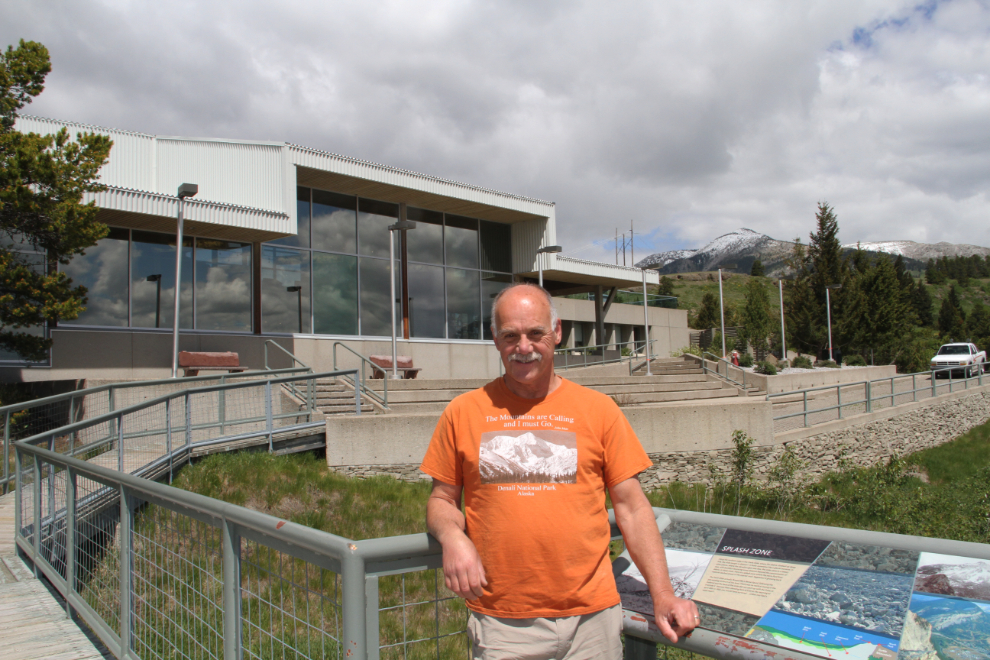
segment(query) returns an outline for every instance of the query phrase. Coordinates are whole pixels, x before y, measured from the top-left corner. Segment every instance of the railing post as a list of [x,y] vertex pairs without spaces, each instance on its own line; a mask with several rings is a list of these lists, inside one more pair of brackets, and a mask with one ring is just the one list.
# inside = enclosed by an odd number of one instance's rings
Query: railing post
[[913,401],[917,403],[917,397],[916,374],[912,372],[912,383]]
[[173,466],[174,458],[172,450],[171,416],[171,396],[165,400],[166,430],[166,449],[169,460],[169,484],[171,484],[173,479]]
[[133,584],[132,579],[133,571],[132,542],[132,512],[131,499],[123,485],[119,488],[120,506],[119,540],[120,564],[119,586],[120,604],[120,628],[119,632],[122,657],[132,650],[132,633],[133,629],[132,606]]
[[872,390],[871,385],[872,381],[866,381],[866,412],[872,412]]
[[[219,398],[218,405],[218,410],[219,422],[221,430],[221,437],[225,436],[225,390],[221,389],[218,393]],[[221,385],[225,384],[222,376],[221,378]]]
[[223,537],[223,634],[224,660],[240,660],[242,653],[241,578],[241,543],[239,534],[235,526],[230,522],[225,520],[222,527]]
[[66,471],[66,517],[65,558],[66,601],[65,605],[67,619],[71,616],[70,603],[71,597],[75,592],[74,578],[75,574],[75,555],[76,517],[76,500],[77,478],[73,468],[67,466]]
[[10,459],[10,414],[9,410],[5,414],[5,418],[3,444],[3,459],[4,493],[9,492],[10,486],[10,475],[9,471]]
[[124,471],[124,454],[123,431],[123,414],[117,415],[118,443],[118,469],[122,474]]
[[379,660],[380,653],[379,579],[377,575],[365,575],[366,621],[367,645],[367,660]]
[[15,493],[14,529],[15,541],[17,536],[22,534],[23,526],[22,516],[23,496],[23,484],[21,480],[22,468],[23,470],[21,455],[14,447]]
[[343,555],[341,565],[342,591],[342,645],[350,655],[346,656],[362,659],[367,657],[367,607],[365,587],[365,565],[364,558],[356,552],[357,548],[352,545],[352,553]]
[[192,417],[190,408],[191,400],[191,395],[187,392],[184,398],[185,403],[184,407],[185,427],[185,441],[187,453],[187,458],[191,463],[192,425]]
[[271,381],[267,380],[265,383],[265,402],[266,430],[268,435],[269,445],[269,452],[273,452],[273,429],[272,406],[272,394]]
[[[75,396],[70,397],[69,424],[75,423]],[[70,435],[69,439],[70,443],[68,455],[73,457],[74,453],[74,446],[76,433],[74,430]]]
[[891,399],[891,407],[896,407],[895,394],[895,390],[894,377],[890,377]]
[[808,427],[808,420],[807,389],[803,393],[803,410],[804,414],[803,417],[804,423],[804,427]]
[[33,547],[34,551],[33,564],[35,577],[40,578],[40,570],[38,564],[41,554],[41,477],[42,471],[39,457],[36,455],[33,456],[34,477],[33,490],[32,494],[34,502],[33,513],[34,540]]
[[624,647],[624,660],[655,660],[657,657],[657,643],[639,638],[626,634]]
[[933,398],[937,396],[937,392],[936,377],[937,372],[933,369],[930,372],[931,376],[930,377],[932,388],[932,396]]
[[842,420],[842,406],[841,389],[841,385],[837,385],[837,401],[838,419]]
[[[107,389],[108,395],[108,412],[113,412],[115,409],[115,404],[114,389],[112,385]],[[110,423],[110,429],[111,439],[116,436],[116,431],[113,426],[114,426],[114,422],[112,420]]]
[[[54,553],[55,544],[54,542],[55,524],[55,508],[56,504],[55,500],[54,477],[55,473],[54,466],[49,465],[47,481],[49,523],[50,536],[52,544],[52,552]],[[55,453],[55,436],[53,432],[49,437],[48,450]],[[55,562],[52,562],[53,567]]]

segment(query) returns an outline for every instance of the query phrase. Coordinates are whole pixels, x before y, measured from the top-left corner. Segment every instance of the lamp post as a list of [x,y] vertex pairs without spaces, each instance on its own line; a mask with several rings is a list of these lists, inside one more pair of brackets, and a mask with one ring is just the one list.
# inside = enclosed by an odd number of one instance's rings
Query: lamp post
[[156,320],[155,327],[160,328],[160,313],[161,291],[161,284],[162,274],[153,274],[147,276],[146,281],[151,282],[156,282],[157,286],[156,297]]
[[780,314],[781,326],[782,355],[781,357],[782,361],[787,359],[786,348],[786,340],[784,316],[784,303],[782,287],[782,279],[779,279]]
[[[722,353],[722,359],[727,359],[726,352],[725,319],[724,321],[724,305],[722,279],[722,268],[718,268],[719,290],[720,313],[721,331]],[[735,269],[737,264],[726,264],[725,268]]]
[[198,192],[198,184],[182,183],[177,190],[178,205],[177,210],[177,228],[175,289],[173,333],[172,378],[177,378],[178,364],[179,330],[181,278],[182,243],[183,239],[183,214],[185,198],[195,196]]
[[406,219],[407,208],[405,203],[399,203],[399,213],[400,217],[398,222],[388,226],[390,243],[390,264],[391,320],[392,364],[392,379],[398,379],[397,362],[397,325],[395,307],[396,300],[395,279],[395,249],[394,232],[404,232],[415,228],[416,223]]
[[296,292],[298,299],[298,319],[299,333],[302,334],[303,332],[303,321],[301,303],[301,296],[302,286],[290,286],[286,288],[286,292]]
[[830,290],[835,289],[841,289],[841,284],[834,284],[826,286],[827,318],[828,328],[829,360],[834,362],[833,357],[832,336],[831,331],[830,308]]
[[649,323],[648,313],[647,292],[646,273],[647,267],[641,269],[642,274],[644,319],[645,341],[645,353],[647,370],[646,375],[651,377],[650,350]]
[[543,288],[543,259],[538,255],[545,254],[558,253],[562,252],[562,246],[558,245],[550,245],[538,249],[537,253],[539,276],[539,286]]

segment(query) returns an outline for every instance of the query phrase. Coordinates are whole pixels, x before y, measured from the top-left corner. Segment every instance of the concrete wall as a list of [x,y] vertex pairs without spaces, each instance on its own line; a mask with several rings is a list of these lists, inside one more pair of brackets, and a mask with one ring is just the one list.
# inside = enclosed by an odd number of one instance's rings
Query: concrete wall
[[[883,366],[828,368],[819,368],[812,371],[768,376],[747,371],[745,375],[746,384],[755,384],[762,392],[777,393],[840,384],[887,378],[897,375],[896,366],[892,365]],[[728,369],[728,376],[741,382],[744,370],[730,365]],[[701,358],[688,354],[686,358],[696,360],[700,366]],[[724,374],[725,365],[719,362],[718,370]],[[709,367],[714,368],[713,360],[709,360]]]
[[[55,329],[53,333],[52,367],[0,367],[0,382],[25,382],[78,379],[126,380],[164,378],[171,376],[172,334],[165,331]],[[423,369],[418,377],[432,379],[465,378],[496,378],[500,373],[498,355],[490,341],[398,340],[398,354],[413,356],[414,365]],[[319,372],[333,370],[333,344],[340,339],[310,336],[269,336],[238,334],[197,333],[180,334],[180,350],[197,351],[233,351],[239,354],[241,364],[260,369],[264,367],[264,342],[272,339]],[[651,336],[658,340],[654,349],[659,357],[668,356],[672,345],[675,350],[687,343],[686,311],[651,308]],[[594,320],[594,302],[558,299],[562,319]],[[607,317],[609,323],[643,324],[642,307],[617,304],[612,306]],[[389,339],[344,340],[347,345],[362,355],[391,354],[391,344]],[[289,358],[277,349],[269,348],[269,365],[275,368],[291,366]],[[339,368],[353,368],[359,366],[359,359],[338,348]]]

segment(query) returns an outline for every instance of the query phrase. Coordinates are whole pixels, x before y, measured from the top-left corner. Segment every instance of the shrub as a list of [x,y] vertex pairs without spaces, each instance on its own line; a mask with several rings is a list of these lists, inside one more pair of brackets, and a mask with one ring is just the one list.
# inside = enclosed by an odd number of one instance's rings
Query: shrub
[[790,365],[788,361],[786,360],[778,360],[776,366],[778,370],[782,370],[788,368]]
[[702,349],[698,346],[687,346],[676,350],[671,353],[672,357],[679,357],[685,355],[694,355],[700,357],[702,356]]
[[812,369],[813,365],[808,357],[803,355],[799,355],[791,361],[791,366],[794,368],[808,369]]
[[752,367],[754,362],[752,354],[746,353],[742,353],[739,358],[739,366],[744,367]]
[[855,354],[853,355],[845,356],[843,360],[844,364],[848,366],[867,366],[866,360],[860,355]]
[[824,360],[818,362],[817,365],[818,367],[831,368],[838,368],[841,366],[832,360]]
[[755,369],[756,373],[766,375],[776,375],[777,371],[776,366],[771,363],[767,361],[762,361],[757,364]]

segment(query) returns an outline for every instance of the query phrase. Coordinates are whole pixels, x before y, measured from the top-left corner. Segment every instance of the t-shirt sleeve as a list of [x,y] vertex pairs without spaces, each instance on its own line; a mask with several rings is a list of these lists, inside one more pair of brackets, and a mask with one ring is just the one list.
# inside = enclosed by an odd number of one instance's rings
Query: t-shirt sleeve
[[435,429],[420,469],[424,473],[446,484],[459,486],[463,485],[463,476],[461,462],[458,457],[455,439],[455,427],[451,420],[448,407],[441,416]]
[[612,411],[612,423],[606,428],[604,436],[604,479],[606,487],[610,488],[619,483],[636,475],[652,466],[652,462],[646,453],[626,417],[616,405]]

